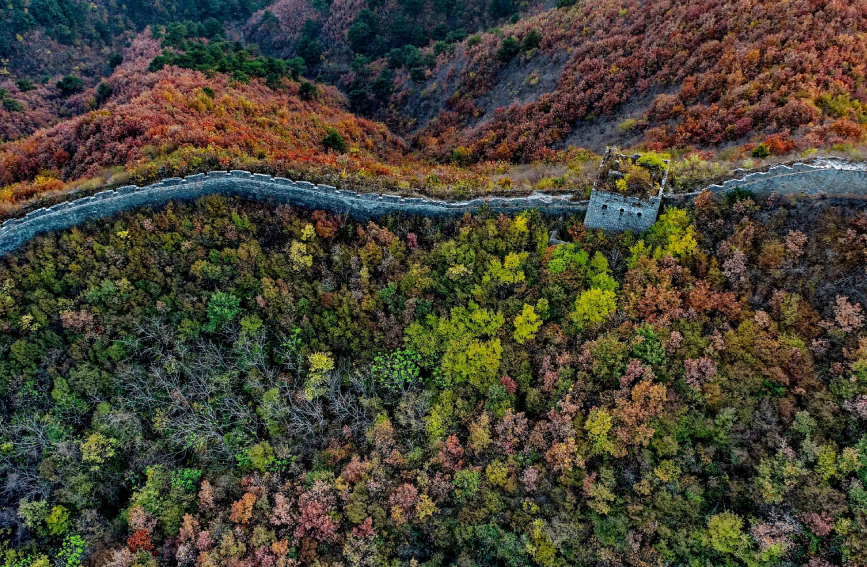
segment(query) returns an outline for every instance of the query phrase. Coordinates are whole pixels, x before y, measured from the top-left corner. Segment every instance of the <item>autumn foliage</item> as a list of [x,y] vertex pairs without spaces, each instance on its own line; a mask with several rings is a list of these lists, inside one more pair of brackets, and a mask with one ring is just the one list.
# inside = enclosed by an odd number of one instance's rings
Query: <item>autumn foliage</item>
[[[465,43],[441,56],[434,74],[437,90],[457,94],[446,102],[438,117],[413,137],[422,154],[446,158],[462,147],[477,159],[540,160],[550,155],[550,150],[568,142],[581,145],[582,124],[596,120],[623,120],[618,113],[623,105],[635,103],[645,110],[635,126],[651,148],[711,146],[733,142],[766,142],[772,154],[784,154],[794,149],[863,141],[867,94],[863,85],[865,6],[857,2],[811,1],[718,0],[613,2],[603,0],[583,3],[529,17],[503,29],[503,36],[521,39],[535,29],[543,37],[538,49],[521,56],[518,62],[504,63],[496,58],[501,40],[496,34],[483,34],[476,44]],[[530,102],[517,102],[498,108],[480,108],[486,119],[479,123],[477,106],[508,76],[551,65],[560,78],[551,92],[537,92]],[[407,96],[415,87],[406,82],[407,93],[394,95],[412,113],[415,97]],[[554,62],[568,49],[566,63],[558,68]]]
[[[708,564],[862,564],[867,471],[867,217],[860,206],[703,195],[693,209],[668,209],[645,235],[608,235],[584,229],[579,218],[563,219],[568,244],[547,244],[556,221],[531,212],[512,217],[484,214],[447,221],[390,217],[371,222],[214,196],[36,238],[21,255],[4,258],[0,288],[0,377],[4,405],[12,411],[0,472],[20,535],[14,552],[62,555],[80,547],[97,566],[126,567],[144,563],[195,565],[368,565],[391,562],[551,565],[615,561],[634,566],[701,561]],[[580,302],[594,289],[614,303]],[[33,492],[50,481],[48,496],[34,499]],[[33,392],[27,384],[43,380],[46,392]]]

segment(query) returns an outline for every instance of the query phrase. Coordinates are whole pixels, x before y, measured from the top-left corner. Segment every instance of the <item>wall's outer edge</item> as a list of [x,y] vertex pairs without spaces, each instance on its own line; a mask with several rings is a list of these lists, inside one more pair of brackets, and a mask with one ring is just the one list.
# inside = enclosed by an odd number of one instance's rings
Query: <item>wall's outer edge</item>
[[524,197],[479,199],[457,202],[448,202],[422,198],[405,198],[395,195],[381,195],[342,190],[326,185],[316,185],[306,182],[297,182],[283,178],[235,170],[230,172],[218,171],[181,178],[169,178],[145,187],[127,186],[30,212],[25,217],[7,220],[0,228],[0,255],[12,252],[38,234],[70,228],[88,221],[109,217],[121,212],[138,208],[162,206],[172,201],[191,201],[206,195],[216,194],[289,204],[311,209],[320,209],[364,219],[395,213],[436,217],[459,216],[467,212],[475,212],[485,207],[495,212],[512,213],[537,207],[551,214],[584,212],[588,203],[550,195],[533,195]]
[[[666,194],[662,197],[667,204],[671,204],[690,200],[706,190],[716,193],[724,193],[737,189],[748,190],[759,196],[766,196],[772,193],[780,195],[795,195],[799,194],[812,195],[845,196],[862,195],[867,199],[867,170],[845,167],[845,163],[841,162],[836,165],[814,165],[798,162],[790,166],[782,165],[771,167],[768,171],[748,173],[739,178],[727,180],[720,184],[713,184],[699,191],[677,194]],[[734,170],[739,173],[744,170]]]
[[[567,196],[537,195],[510,198],[496,197],[455,202],[338,190],[331,186],[292,181],[284,178],[235,170],[230,172],[216,171],[179,178],[169,178],[145,187],[130,185],[33,211],[23,217],[8,220],[0,226],[0,255],[12,252],[38,234],[67,229],[88,221],[106,217],[135,208],[161,206],[171,201],[187,201],[211,194],[235,195],[254,200],[267,200],[313,209],[321,209],[362,219],[395,213],[436,217],[457,216],[486,207],[495,212],[514,213],[525,209],[538,208],[550,214],[559,214],[588,211],[587,220],[603,219],[596,228],[643,231],[653,223],[662,204],[674,204],[692,199],[703,191],[681,194],[668,194],[645,201],[618,199],[616,195],[597,195],[589,201],[571,201]],[[755,172],[705,188],[717,194],[739,189],[749,190],[758,195],[822,195],[846,197],[857,195],[867,197],[867,170],[830,165],[795,164],[771,167],[768,172]]]

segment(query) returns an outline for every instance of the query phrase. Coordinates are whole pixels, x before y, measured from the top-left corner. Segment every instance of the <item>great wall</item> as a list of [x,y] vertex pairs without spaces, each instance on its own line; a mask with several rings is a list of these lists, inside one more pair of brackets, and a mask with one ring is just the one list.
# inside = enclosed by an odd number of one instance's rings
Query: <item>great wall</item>
[[[234,195],[249,199],[269,201],[347,214],[355,218],[371,218],[391,213],[439,217],[456,216],[486,208],[495,212],[514,213],[528,209],[538,209],[553,215],[583,212],[594,215],[592,207],[588,212],[588,201],[573,201],[570,195],[534,195],[513,198],[499,197],[479,198],[466,201],[446,201],[357,192],[243,171],[219,171],[180,178],[170,178],[145,187],[127,186],[33,211],[21,218],[7,220],[0,228],[0,256],[12,252],[38,234],[70,228],[88,221],[110,217],[120,212],[143,207],[158,207],[173,201],[187,201],[211,194]],[[867,169],[841,161],[823,160],[814,165],[801,163],[771,167],[768,171],[752,173],[706,188],[714,192],[725,192],[737,189],[749,190],[758,195],[774,193],[781,195],[801,194],[867,198]],[[612,195],[596,201],[605,205],[606,219],[595,223],[601,228],[616,230],[631,227],[646,227],[653,223],[660,204],[655,203],[649,208],[640,202],[633,203],[627,198]],[[662,195],[662,204],[675,204],[693,198],[699,192]]]

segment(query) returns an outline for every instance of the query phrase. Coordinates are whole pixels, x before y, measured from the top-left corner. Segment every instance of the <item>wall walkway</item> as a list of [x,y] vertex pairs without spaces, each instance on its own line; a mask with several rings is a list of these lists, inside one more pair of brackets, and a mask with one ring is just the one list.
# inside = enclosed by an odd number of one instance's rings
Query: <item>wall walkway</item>
[[[38,234],[70,228],[88,221],[112,216],[120,212],[142,207],[161,206],[171,201],[189,201],[210,194],[236,195],[247,199],[270,201],[346,214],[358,219],[371,218],[391,213],[439,217],[458,216],[487,207],[494,212],[513,213],[528,209],[537,208],[551,215],[569,214],[587,211],[587,201],[572,201],[568,195],[536,195],[510,198],[496,197],[463,201],[445,201],[339,190],[327,185],[318,185],[243,171],[222,171],[164,180],[145,187],[127,186],[30,212],[22,218],[7,220],[0,228],[0,255],[12,252]],[[867,198],[867,167],[831,160],[818,160],[813,164],[798,163],[773,167],[769,171],[752,173],[707,188],[713,192],[722,193],[737,189],[749,190],[759,195],[776,194],[801,194]],[[675,204],[693,198],[701,191],[684,194],[663,195],[664,204]]]
[[535,195],[511,198],[496,197],[466,201],[445,201],[339,190],[331,186],[314,184],[236,170],[193,175],[185,178],[170,178],[145,187],[127,186],[30,212],[22,218],[7,220],[0,228],[0,255],[12,252],[38,234],[70,228],[88,221],[112,216],[120,212],[143,207],[163,205],[171,201],[189,201],[211,194],[234,195],[249,199],[276,202],[346,214],[359,219],[372,218],[391,213],[437,217],[460,216],[467,212],[475,212],[485,207],[496,212],[515,213],[528,209],[539,208],[551,214],[566,214],[586,211],[586,202],[571,201],[569,195]]

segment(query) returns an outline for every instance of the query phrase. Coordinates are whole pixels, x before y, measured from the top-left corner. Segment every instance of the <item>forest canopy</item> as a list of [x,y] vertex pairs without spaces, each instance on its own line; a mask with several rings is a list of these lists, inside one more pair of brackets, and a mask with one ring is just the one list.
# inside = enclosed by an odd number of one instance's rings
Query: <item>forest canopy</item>
[[579,218],[563,219],[562,244],[548,245],[556,221],[532,210],[512,217],[487,213],[441,221],[393,216],[370,221],[214,196],[153,210],[141,210],[33,240],[21,254],[4,258],[0,270],[0,534],[4,567],[95,566],[488,565],[864,565],[867,559],[867,333],[863,306],[867,300],[867,213],[862,206],[756,198],[744,192],[728,199],[704,193],[688,208],[668,208],[646,235],[587,232]]

